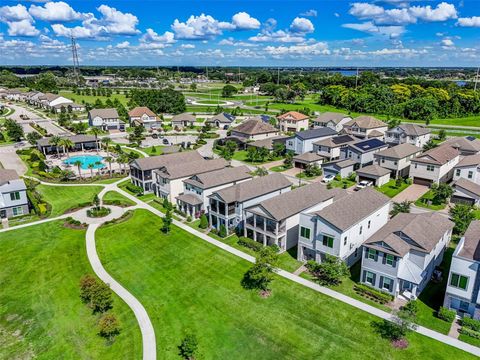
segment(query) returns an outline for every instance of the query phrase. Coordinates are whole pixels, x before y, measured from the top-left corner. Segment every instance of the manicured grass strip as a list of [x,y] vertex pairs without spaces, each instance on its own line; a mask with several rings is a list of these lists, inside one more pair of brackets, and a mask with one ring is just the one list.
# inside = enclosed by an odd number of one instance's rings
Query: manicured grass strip
[[293,167],[287,167],[283,165],[277,165],[279,166],[275,166],[268,169],[269,170],[275,172],[282,172],[292,168]]
[[[437,211],[437,210],[441,210],[445,208],[447,204],[443,203],[439,204],[433,202],[434,196],[433,192],[430,190],[427,192],[415,202],[416,206],[425,208]],[[427,202],[431,202],[430,204]]]
[[373,331],[371,322],[379,319],[350,306],[279,277],[272,283],[272,296],[262,299],[256,291],[242,289],[241,282],[244,274],[251,265],[247,262],[215,247],[174,226],[168,236],[159,231],[159,222],[150,212],[140,210],[128,221],[120,224],[99,229],[97,233],[97,246],[103,266],[143,303],[152,320],[156,332],[158,356],[164,359],[178,359],[178,346],[187,332],[192,332],[197,335],[200,351],[204,359],[417,359],[465,359],[473,357],[457,349],[414,333],[408,336],[410,347],[405,350],[397,350]]
[[114,205],[118,203],[120,207],[121,206],[131,206],[135,205],[135,203],[121,194],[115,191],[108,191],[103,197],[103,202],[108,205],[108,204],[112,204]]
[[50,203],[52,207],[51,217],[62,215],[68,210],[91,201],[92,203],[94,195],[99,193],[103,188],[100,186],[51,186],[42,184],[38,185],[37,189],[43,196],[46,202]]
[[402,182],[398,188],[396,185],[396,181],[397,180],[393,179],[387,183],[382,186],[377,188],[377,190],[389,197],[392,198],[407,188],[410,184],[407,183],[403,181]]
[[97,317],[79,298],[79,281],[84,274],[94,274],[86,257],[85,231],[68,229],[59,221],[7,232],[0,235],[2,248],[0,255],[0,359],[141,359],[141,335],[133,313],[115,294],[113,309],[121,324],[122,331],[111,346],[107,345],[104,339],[97,335]]

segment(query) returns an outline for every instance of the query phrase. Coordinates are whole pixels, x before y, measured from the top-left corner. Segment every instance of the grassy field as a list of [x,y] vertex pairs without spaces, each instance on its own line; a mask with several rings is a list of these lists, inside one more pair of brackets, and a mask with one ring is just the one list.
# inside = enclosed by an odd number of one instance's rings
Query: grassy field
[[265,161],[261,162],[252,162],[247,160],[247,156],[248,152],[245,150],[238,150],[237,152],[236,150],[233,156],[233,159],[236,160],[256,165],[263,164],[274,161],[281,160],[282,158],[283,157],[278,157],[271,159],[266,159]]
[[113,204],[117,203],[121,206],[126,206],[124,207],[136,205],[135,204],[132,200],[131,200],[116,191],[109,191],[104,194],[102,201],[103,200],[104,204]]
[[473,357],[463,352],[417,334],[409,334],[410,347],[405,350],[396,350],[372,330],[372,322],[379,319],[342,303],[281,278],[276,278],[272,286],[272,295],[265,299],[260,297],[256,291],[249,291],[242,288],[241,281],[250,264],[209,244],[174,226],[168,236],[160,233],[158,220],[147,211],[137,211],[129,221],[101,228],[97,233],[97,247],[104,266],[115,277],[141,301],[152,319],[156,334],[158,355],[163,359],[178,359],[178,346],[187,332],[195,333],[199,342],[200,357],[206,359],[255,359],[310,359],[314,358],[337,359],[465,359]]
[[67,91],[61,91],[60,90],[59,95],[70,99],[74,101],[75,103],[82,104],[82,101],[89,103],[94,104],[97,99],[100,99],[104,104],[106,100],[110,98],[113,102],[116,97],[125,107],[128,101],[128,100],[124,94],[113,94],[109,97],[104,96],[82,95],[74,94],[73,92]]
[[409,184],[403,181],[399,187],[396,186],[396,182],[394,178],[387,183],[377,188],[377,190],[389,197],[392,198],[404,190],[409,186]]
[[64,228],[62,222],[55,222],[12,231],[1,234],[2,250],[0,254],[0,359],[140,359],[142,351],[141,346],[141,335],[134,316],[130,310],[118,297],[114,296],[113,310],[121,322],[122,332],[110,347],[97,333],[97,316],[80,300],[78,283],[81,277],[86,274],[93,274],[86,255],[84,231]]
[[66,211],[79,205],[93,200],[94,195],[99,193],[103,188],[99,186],[67,186],[69,187],[44,185],[40,184],[36,188],[43,196],[46,202],[50,203],[52,206],[51,216],[58,216],[64,214]]

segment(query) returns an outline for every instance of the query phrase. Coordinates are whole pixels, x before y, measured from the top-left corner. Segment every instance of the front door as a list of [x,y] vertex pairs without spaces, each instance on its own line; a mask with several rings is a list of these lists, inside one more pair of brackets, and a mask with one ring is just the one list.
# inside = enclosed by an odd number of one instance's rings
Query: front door
[[6,210],[0,210],[0,218],[5,218],[7,217],[6,212]]
[[403,282],[402,280],[402,290],[411,290],[412,286],[413,285],[409,282],[404,280]]

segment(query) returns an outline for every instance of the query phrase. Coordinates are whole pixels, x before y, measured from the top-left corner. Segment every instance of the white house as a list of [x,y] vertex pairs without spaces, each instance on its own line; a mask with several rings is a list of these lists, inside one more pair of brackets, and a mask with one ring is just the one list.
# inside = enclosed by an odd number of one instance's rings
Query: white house
[[316,182],[295,189],[263,201],[257,204],[244,209],[244,217],[245,221],[244,232],[244,236],[252,239],[261,243],[265,246],[270,245],[278,245],[282,252],[298,244],[300,214],[303,212],[311,212],[318,211],[332,203],[336,199],[346,195],[346,191],[336,188],[328,190],[324,184]]
[[477,220],[472,222],[458,244],[453,254],[450,270],[448,277],[446,292],[444,300],[444,307],[455,310],[461,316],[467,315],[472,318],[480,320],[480,288],[478,284],[480,280],[480,221]]
[[408,300],[417,298],[431,278],[436,266],[440,265],[445,249],[449,244],[454,223],[445,217],[433,212],[416,214],[399,213],[365,242],[363,249],[361,276],[361,282],[396,296],[401,295]]
[[104,130],[125,130],[125,123],[120,120],[117,110],[114,108],[107,108],[105,109],[93,109],[88,112],[89,126],[100,128]]
[[462,156],[466,156],[471,155],[480,154],[480,140],[473,136],[468,136],[464,137],[458,137],[450,138],[443,143],[449,145],[458,150]]
[[454,182],[453,185],[454,192],[450,200],[453,203],[457,203],[466,204],[474,206],[480,206],[480,184],[471,181],[464,178],[460,178]]
[[431,136],[431,130],[426,127],[414,124],[401,124],[385,132],[385,142],[391,145],[406,144],[410,144],[421,148],[430,140]]
[[279,127],[282,132],[297,132],[307,130],[309,127],[309,116],[296,111],[290,111],[277,117]]
[[327,127],[331,128],[339,133],[343,129],[343,125],[353,119],[349,116],[341,113],[331,112],[326,112],[321,114],[313,120],[313,128],[323,127]]
[[0,219],[6,218],[10,218],[27,214],[29,213],[28,200],[26,190],[26,186],[23,180],[19,178],[19,177],[15,170],[5,169],[0,169]]
[[341,149],[348,147],[348,145],[359,141],[359,139],[350,135],[338,135],[321,140],[313,143],[313,151],[319,155],[325,157],[331,161],[339,159],[341,154]]
[[409,175],[411,163],[411,159],[419,155],[422,151],[422,149],[414,145],[408,143],[404,143],[380,151],[374,154],[374,159],[377,164],[381,166],[390,170],[392,178],[404,177],[408,177]]
[[229,128],[234,122],[235,120],[235,116],[225,112],[218,114],[206,120],[205,123],[218,128],[225,129]]
[[190,127],[194,126],[196,121],[196,117],[194,115],[187,113],[183,113],[181,114],[176,115],[171,119],[171,123],[172,127],[181,129],[186,127]]
[[159,120],[156,114],[151,110],[147,107],[136,107],[131,110],[128,113],[131,126],[139,125],[145,127],[146,129],[150,129],[158,124]]
[[371,139],[368,139],[359,141],[354,143],[350,143],[347,147],[341,148],[340,159],[350,159],[356,163],[355,170],[362,167],[370,165],[374,163],[374,154],[389,147],[381,140],[374,138]]
[[322,164],[322,168],[323,170],[324,176],[331,175],[335,176],[339,174],[341,178],[346,178],[350,176],[354,172],[354,168],[356,164],[354,161],[347,159],[343,160],[337,160],[327,163]]
[[361,253],[361,245],[372,235],[387,223],[389,217],[390,199],[386,196],[372,188],[366,188],[343,197],[319,211],[301,214],[300,223],[300,230],[298,250],[298,261],[313,260],[321,263],[327,254],[337,257],[345,261],[350,266],[360,259]]
[[286,149],[292,151],[296,154],[302,154],[308,152],[312,152],[313,150],[314,143],[323,140],[330,138],[336,135],[337,133],[336,131],[328,127],[322,127],[320,128],[312,129],[298,132],[291,138],[286,141]]
[[252,180],[244,182],[213,192],[209,197],[209,204],[208,208],[209,222],[212,227],[219,229],[222,225],[226,227],[227,231],[232,230],[238,227],[243,229],[244,209],[257,204],[265,200],[281,194],[285,192],[290,191],[292,183],[283,175],[279,173],[273,173],[266,176],[256,178]]
[[389,182],[390,178],[390,170],[382,167],[382,166],[376,164],[372,164],[365,167],[361,168],[356,171],[357,177],[358,182],[366,180],[367,181],[372,181],[373,185],[379,187]]
[[425,185],[429,186],[434,183],[447,182],[453,178],[454,169],[460,159],[460,152],[456,149],[448,145],[442,145],[425,152],[411,159],[410,176],[415,184]]
[[183,192],[176,197],[177,203],[177,207],[182,211],[192,216],[197,215],[206,210],[208,206],[209,200],[208,196],[214,192],[222,189],[242,182],[251,180],[253,177],[250,173],[250,169],[246,166],[241,166],[237,167],[227,167],[223,169],[197,174],[183,180]]
[[362,138],[377,138],[382,140],[384,139],[385,133],[388,129],[388,125],[385,123],[373,117],[369,116],[359,116],[347,122],[343,125],[343,130],[348,134]]
[[454,169],[453,180],[456,181],[461,178],[467,179],[475,183],[480,184],[480,154],[472,155],[466,156],[460,160],[457,164]]

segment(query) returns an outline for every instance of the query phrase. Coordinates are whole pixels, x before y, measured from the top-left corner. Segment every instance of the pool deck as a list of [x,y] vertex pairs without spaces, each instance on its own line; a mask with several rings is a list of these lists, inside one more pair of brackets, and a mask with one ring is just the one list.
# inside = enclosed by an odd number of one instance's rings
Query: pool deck
[[[65,164],[65,161],[73,158],[85,156],[98,156],[102,158],[106,158],[108,156],[112,157],[113,160],[111,164],[111,168],[112,172],[118,172],[121,170],[120,165],[116,161],[116,157],[113,153],[108,154],[104,151],[100,151],[98,152],[95,151],[91,152],[72,152],[67,155],[61,153],[59,158],[55,155],[48,155],[46,161],[49,167],[53,167],[57,166],[64,170],[69,170],[73,172],[78,176],[79,175],[77,166]],[[109,165],[105,161],[101,161],[105,166],[101,168],[88,169],[88,165],[84,168],[82,165],[81,170],[81,177],[88,177],[97,175],[108,174],[109,170]]]

